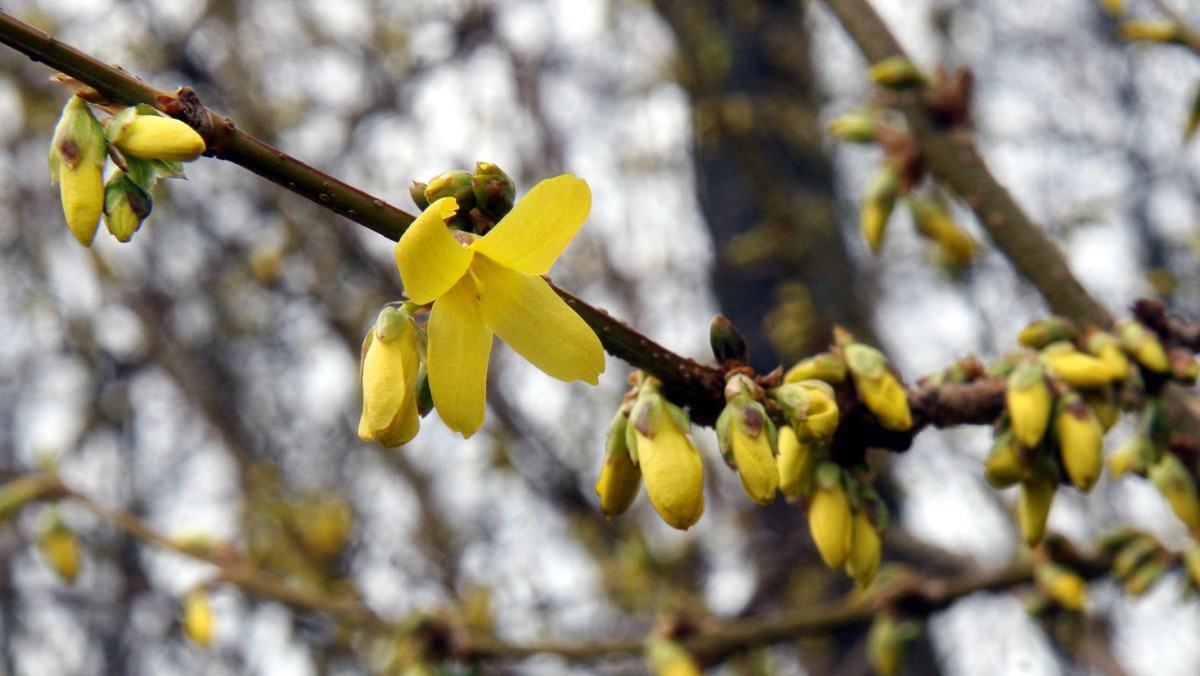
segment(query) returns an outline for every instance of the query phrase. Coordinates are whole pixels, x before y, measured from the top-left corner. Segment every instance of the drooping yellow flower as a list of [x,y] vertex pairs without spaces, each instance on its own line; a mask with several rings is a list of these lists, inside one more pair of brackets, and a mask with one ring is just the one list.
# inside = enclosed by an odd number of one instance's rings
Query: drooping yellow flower
[[650,501],[664,521],[676,529],[686,530],[698,521],[704,510],[703,485],[703,463],[696,448],[687,434],[690,423],[685,426],[682,412],[664,399],[655,389],[644,389],[633,409],[628,429],[632,431],[629,447],[634,450]]
[[823,482],[819,480],[808,507],[808,515],[811,536],[822,559],[830,569],[838,570],[844,566],[851,553],[853,520],[849,499],[840,481],[832,471],[823,473],[834,476],[834,480]]
[[628,421],[628,413],[618,412],[611,424],[606,442],[606,452],[604,462],[595,489],[600,501],[600,507],[608,519],[627,511],[636,497],[641,485],[641,471],[633,461],[626,442]]
[[419,357],[417,329],[411,317],[406,311],[389,306],[382,310],[375,325],[364,340],[361,372],[363,391],[363,410],[358,429],[359,437],[364,440],[378,440],[383,446],[392,447],[399,446],[411,440],[417,433],[419,426],[416,398],[416,383]]
[[416,304],[434,303],[428,325],[429,338],[427,367],[434,404],[446,426],[468,437],[481,427],[484,415],[487,366],[494,334],[548,375],[564,381],[583,380],[595,385],[605,366],[602,346],[594,332],[542,279],[584,222],[590,209],[590,192],[585,182],[569,174],[542,181],[485,237],[447,230],[443,221],[456,213],[457,205],[453,198],[440,198],[419,216],[396,245],[395,255],[407,296]]

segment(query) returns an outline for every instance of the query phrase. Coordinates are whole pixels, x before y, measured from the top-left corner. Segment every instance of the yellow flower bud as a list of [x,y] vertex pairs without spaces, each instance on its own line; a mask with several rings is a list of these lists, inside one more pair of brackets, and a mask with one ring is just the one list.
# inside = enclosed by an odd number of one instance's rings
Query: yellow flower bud
[[649,663],[653,676],[702,676],[702,671],[684,647],[674,640],[663,638],[654,638],[646,644],[646,658]]
[[906,392],[889,368],[887,361],[881,352],[874,348],[860,343],[848,343],[842,349],[860,399],[876,417],[883,428],[895,431],[906,431],[912,428],[912,418]]
[[52,180],[60,184],[60,195],[66,221],[70,230],[81,244],[88,247],[92,243],[104,205],[104,187],[102,173],[106,158],[106,142],[103,130],[92,114],[90,108],[82,98],[74,95],[64,107],[52,140],[49,159]]
[[853,578],[860,589],[866,589],[874,579],[879,568],[882,554],[882,540],[879,532],[869,516],[866,506],[856,511],[852,520],[850,553],[845,565],[846,572]]
[[850,502],[840,480],[840,469],[828,462],[820,470],[826,481],[819,480],[809,504],[808,515],[811,535],[822,559],[832,570],[839,570],[844,566],[850,555],[852,531],[852,518]]
[[130,179],[124,171],[115,171],[105,184],[104,221],[110,233],[120,242],[128,242],[150,214],[152,207],[152,201],[150,195]]
[[1118,27],[1118,34],[1122,39],[1132,41],[1136,40],[1166,43],[1183,43],[1183,27],[1177,22],[1171,19],[1140,19],[1122,21]]
[[1198,497],[1195,480],[1184,465],[1173,453],[1168,452],[1163,454],[1158,462],[1149,468],[1148,476],[1178,516],[1191,531],[1200,530],[1200,497]]
[[1011,429],[1004,429],[996,438],[985,464],[985,477],[989,484],[998,489],[1006,488],[1028,479],[1032,473],[1034,453],[1017,443]]
[[1008,378],[1006,402],[1013,431],[1018,441],[1027,448],[1034,448],[1039,444],[1048,426],[1052,409],[1052,396],[1043,376],[1041,368],[1035,363],[1025,363],[1018,366]]
[[192,642],[201,647],[207,647],[211,644],[214,626],[214,616],[207,591],[202,588],[196,588],[187,594],[184,600],[183,609],[182,625],[184,633]]
[[891,89],[903,89],[923,85],[926,81],[924,74],[907,58],[900,56],[894,56],[882,60],[872,65],[869,70],[869,77],[875,83],[883,87]]
[[1041,357],[1055,375],[1072,388],[1088,389],[1106,386],[1111,382],[1110,368],[1098,358],[1076,351],[1073,346],[1065,343],[1059,343],[1046,348]]
[[1134,435],[1108,456],[1107,463],[1109,471],[1113,478],[1117,478],[1130,471],[1143,475],[1147,471],[1149,450],[1146,446],[1150,443],[1142,435]]
[[197,132],[185,123],[176,119],[153,114],[147,115],[133,115],[121,128],[110,135],[113,144],[123,153],[144,159],[183,162],[195,160],[206,150],[205,142]]
[[1133,596],[1141,596],[1160,580],[1167,570],[1167,565],[1164,561],[1156,559],[1148,559],[1135,568],[1129,576],[1124,579],[1123,590],[1126,594]]
[[964,268],[970,264],[979,250],[979,244],[954,221],[941,203],[932,199],[914,199],[907,200],[918,232],[936,243],[948,263],[955,268]]
[[1052,316],[1032,322],[1018,333],[1018,342],[1024,346],[1039,350],[1047,346],[1060,341],[1074,341],[1078,334],[1078,330],[1072,321],[1066,318],[1058,316]]
[[1065,396],[1055,419],[1055,431],[1058,438],[1063,466],[1069,479],[1076,487],[1085,492],[1089,492],[1098,480],[1102,471],[1103,463],[1102,453],[1103,439],[1103,429],[1093,413],[1082,401],[1078,394],[1072,392]]
[[36,543],[41,554],[47,563],[67,585],[73,584],[79,573],[81,562],[81,549],[78,537],[56,515],[49,519],[37,537]]
[[1111,388],[1102,388],[1102,389],[1083,392],[1082,395],[1084,402],[1092,411],[1101,425],[1102,430],[1106,433],[1120,420],[1121,412],[1117,404]]
[[1052,599],[1062,607],[1077,612],[1082,611],[1087,601],[1087,585],[1083,578],[1073,571],[1055,563],[1045,563],[1037,567],[1035,571],[1035,580],[1040,590],[1048,597]]
[[85,162],[72,169],[64,165],[60,173],[60,193],[66,221],[69,228],[78,241],[85,246],[90,246],[94,238],[104,208],[104,185],[102,177],[102,166]]
[[599,478],[595,487],[603,513],[610,519],[627,511],[636,497],[641,483],[641,471],[634,463],[626,443],[628,415],[619,411],[610,426],[606,443],[606,454]]
[[726,406],[726,410],[733,409],[729,417],[728,447],[740,476],[744,492],[757,504],[765,506],[773,503],[779,484],[779,474],[767,430],[768,421],[761,405],[745,396],[736,398]]
[[1167,373],[1170,368],[1170,363],[1165,351],[1157,335],[1135,320],[1127,320],[1117,324],[1118,335],[1122,346],[1133,357],[1136,362],[1149,371],[1156,373]]
[[363,410],[358,430],[359,437],[364,440],[375,440],[387,447],[399,446],[411,440],[417,433],[419,425],[416,403],[416,380],[418,368],[418,330],[408,311],[389,306],[382,310],[374,326],[364,341],[361,374],[363,389]]
[[827,352],[823,352],[800,361],[787,371],[784,377],[784,383],[793,383],[808,380],[820,380],[833,385],[839,384],[845,380],[846,374],[846,368],[844,362],[834,354]]
[[1116,337],[1108,333],[1100,331],[1093,331],[1086,338],[1085,345],[1087,352],[1097,357],[1103,363],[1110,382],[1115,382],[1125,380],[1129,373],[1129,361]]
[[780,482],[779,489],[790,503],[811,494],[816,456],[815,442],[801,442],[791,426],[784,426],[779,429],[779,454],[776,459]]
[[893,210],[899,187],[899,173],[894,168],[885,165],[879,168],[871,178],[865,193],[860,218],[860,228],[873,253],[879,253],[885,229]]
[[686,530],[697,522],[704,510],[703,487],[703,464],[697,449],[676,420],[683,417],[681,412],[670,410],[674,405],[665,401],[656,389],[644,386],[631,415],[630,426],[634,433],[634,449],[650,501],[666,523],[677,529]]
[[1018,501],[1018,522],[1022,533],[1029,546],[1036,546],[1044,537],[1046,524],[1052,505],[1057,486],[1053,478],[1043,475],[1037,475],[1022,483]]
[[830,121],[827,126],[827,130],[834,136],[846,141],[858,143],[874,143],[877,137],[876,130],[877,121],[875,116],[865,111],[853,111],[842,115]]
[[867,641],[867,651],[869,660],[873,669],[878,676],[893,676],[898,673],[905,650],[907,639],[898,622],[890,616],[881,615],[873,622]]

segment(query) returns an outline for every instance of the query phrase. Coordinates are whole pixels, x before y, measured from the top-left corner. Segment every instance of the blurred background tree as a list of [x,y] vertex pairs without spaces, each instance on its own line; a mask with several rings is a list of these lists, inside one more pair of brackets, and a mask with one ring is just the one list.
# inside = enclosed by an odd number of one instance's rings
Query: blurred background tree
[[[837,607],[850,585],[819,562],[797,505],[752,506],[720,463],[709,432],[696,432],[708,466],[706,516],[687,534],[669,529],[641,497],[630,514],[606,523],[592,493],[608,424],[630,369],[612,358],[598,389],[548,381],[503,347],[494,356],[484,432],[464,442],[431,418],[415,441],[396,451],[357,441],[359,342],[381,305],[400,296],[390,243],[231,165],[204,159],[188,167],[189,181],[160,189],[152,218],[129,246],[104,240],[85,250],[70,238],[44,166],[46,147],[66,93],[45,68],[7,49],[0,60],[0,201],[0,318],[0,471],[6,481],[52,465],[86,500],[23,509],[0,533],[0,674],[343,673],[397,670],[411,655],[457,645],[453,632],[470,631],[479,661],[450,662],[449,673],[642,673],[641,643],[652,630],[738,618],[754,621]],[[567,171],[588,179],[595,197],[590,221],[554,270],[554,281],[682,354],[706,361],[708,321],[722,311],[748,336],[754,365],[764,372],[824,348],[836,323],[883,347],[909,382],[971,353],[988,362],[1013,347],[1018,330],[1048,307],[998,252],[986,247],[967,269],[947,267],[898,209],[880,257],[872,258],[858,231],[859,201],[881,150],[835,143],[824,124],[852,108],[878,107],[860,51],[822,3],[754,1],[293,2],[145,0],[86,2],[12,2],[5,10],[167,91],[185,84],[244,131],[409,211],[408,183],[485,159],[506,168],[522,193],[540,179]],[[1200,315],[1196,259],[1197,161],[1181,137],[1200,71],[1193,51],[1118,40],[1118,21],[1091,0],[1016,3],[878,1],[874,4],[920,66],[967,66],[974,72],[973,137],[995,175],[1060,246],[1083,284],[1115,316],[1146,295],[1191,318]],[[1158,584],[1142,597],[1124,596],[1112,581],[1094,584],[1088,613],[1038,624],[1002,578],[993,591],[971,594],[933,612],[905,667],[913,673],[1195,673],[1200,663],[1200,611],[1174,584]],[[980,427],[923,433],[908,453],[873,455],[894,510],[883,556],[926,578],[985,581],[1025,555],[1011,515],[1014,497],[982,482],[989,435]],[[727,646],[719,673],[865,673],[868,614]],[[1115,524],[1134,524],[1176,551],[1189,541],[1184,528],[1145,482],[1103,480],[1091,495],[1059,498],[1049,526],[1084,548]],[[77,578],[68,586],[47,566],[46,523],[63,524],[84,546]],[[183,553],[229,562],[220,542],[234,543],[262,579],[215,581],[216,568]],[[1169,18],[1170,8],[1149,0],[1128,8],[1134,17]],[[142,521],[120,527],[88,504],[108,505]],[[964,208],[953,215],[977,240],[988,240]],[[1132,419],[1109,434],[1110,447],[1134,431]]]

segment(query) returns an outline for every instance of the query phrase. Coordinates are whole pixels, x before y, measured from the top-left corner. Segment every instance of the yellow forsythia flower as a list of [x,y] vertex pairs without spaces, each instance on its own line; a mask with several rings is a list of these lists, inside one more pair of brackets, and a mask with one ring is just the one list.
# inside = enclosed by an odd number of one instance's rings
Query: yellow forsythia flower
[[[850,502],[839,478],[831,481],[818,482],[808,507],[808,516],[811,535],[822,559],[831,569],[839,570],[844,566],[850,555],[852,531],[852,518]],[[831,469],[822,474],[838,476]]]
[[408,311],[389,306],[381,311],[374,326],[364,340],[361,373],[363,389],[363,410],[358,429],[359,437],[364,440],[377,440],[384,446],[393,447],[408,443],[416,434],[419,427],[416,399],[416,383],[419,360],[418,347],[418,330]]
[[682,412],[664,399],[654,386],[644,386],[632,411],[629,428],[633,431],[633,449],[644,480],[649,499],[663,520],[674,528],[686,530],[697,522],[704,510],[703,486],[703,465],[700,455],[680,423]]
[[1047,521],[1051,509],[1057,486],[1053,478],[1043,475],[1037,475],[1022,483],[1018,499],[1018,523],[1025,540],[1031,547],[1040,543],[1044,536]]
[[74,95],[66,104],[55,130],[49,157],[52,180],[60,184],[60,195],[67,225],[78,241],[85,246],[91,246],[104,208],[104,186],[102,174],[107,155],[104,132],[85,101]]
[[846,572],[853,578],[860,589],[868,587],[874,579],[879,568],[882,552],[882,539],[865,506],[855,512],[853,516],[850,552],[845,565]]
[[196,588],[187,594],[184,600],[182,624],[184,633],[192,642],[202,647],[207,647],[211,644],[214,626],[214,616],[207,591],[202,588]]
[[428,357],[426,366],[434,405],[448,427],[468,437],[483,425],[487,368],[494,334],[544,372],[563,381],[581,380],[594,384],[605,367],[604,352],[595,332],[542,279],[581,227],[590,209],[591,197],[587,183],[573,176],[564,175],[540,182],[484,237],[447,230],[443,220],[455,215],[458,207],[453,198],[440,198],[418,217],[396,245],[395,256],[408,298],[418,304],[434,303],[428,325]]
[[802,497],[811,493],[816,457],[814,442],[801,442],[792,427],[784,426],[779,428],[779,454],[776,459],[780,481],[779,488],[790,503]]
[[1075,486],[1085,492],[1089,492],[1098,480],[1103,468],[1102,448],[1103,444],[1103,429],[1097,418],[1076,393],[1072,392],[1065,395],[1055,419],[1055,431],[1060,447],[1062,463],[1068,477]]
[[206,149],[206,145],[202,137],[190,126],[179,120],[154,114],[146,115],[135,115],[118,131],[112,135],[112,142],[123,153],[143,159],[182,162],[195,161]]
[[1047,429],[1052,411],[1052,396],[1043,376],[1040,366],[1035,363],[1028,362],[1017,366],[1009,377],[1007,384],[1006,402],[1013,431],[1018,441],[1027,448],[1034,448],[1039,444]]
[[635,499],[641,484],[641,471],[633,461],[626,443],[628,416],[625,412],[618,412],[610,426],[606,443],[606,454],[599,478],[595,487],[602,511],[609,519],[626,511]]
[[1052,599],[1064,608],[1077,612],[1082,611],[1087,601],[1087,585],[1084,579],[1075,572],[1055,563],[1046,563],[1038,566],[1035,570],[1035,580],[1040,590],[1048,597]]

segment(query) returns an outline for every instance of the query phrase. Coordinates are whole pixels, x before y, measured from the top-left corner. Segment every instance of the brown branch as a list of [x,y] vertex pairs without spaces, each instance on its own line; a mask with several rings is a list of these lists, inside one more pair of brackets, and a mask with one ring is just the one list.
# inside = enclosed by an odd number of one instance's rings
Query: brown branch
[[[0,10],[0,42],[97,90],[104,99],[127,105],[146,103],[188,122],[204,137],[210,156],[237,164],[331,211],[396,242],[416,217],[384,201],[337,179],[237,129],[234,122],[201,105],[195,93],[185,87],[175,95],[154,88],[125,71],[109,65]],[[723,384],[720,371],[674,353],[620,321],[566,291],[554,288],[590,326],[609,353],[662,380],[669,396],[692,409],[697,423],[711,425],[715,420]]]
[[[919,142],[927,167],[938,180],[957,194],[970,206],[993,241],[1021,275],[1037,289],[1046,301],[1052,312],[1103,327],[1112,324],[1112,317],[1084,288],[1071,272],[1064,257],[1058,248],[1024,212],[1007,190],[991,173],[966,130],[941,128],[918,97],[899,100],[897,107],[904,114],[911,132]],[[909,57],[867,0],[824,0],[869,61],[874,64],[889,58]]]

